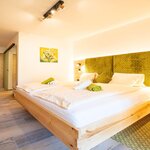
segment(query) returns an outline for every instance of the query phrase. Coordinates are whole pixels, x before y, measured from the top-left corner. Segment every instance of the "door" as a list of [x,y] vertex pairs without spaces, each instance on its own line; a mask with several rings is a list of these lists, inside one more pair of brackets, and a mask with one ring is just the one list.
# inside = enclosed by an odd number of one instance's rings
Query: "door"
[[9,52],[6,52],[4,55],[4,89],[7,90],[9,89]]
[[0,91],[3,90],[3,60],[4,62],[3,57],[3,53],[0,53]]
[[15,46],[12,48],[4,54],[4,89],[7,90],[11,90],[16,87],[17,81],[17,62],[16,58],[17,60],[16,53],[16,46]]
[[16,54],[13,54],[13,62],[12,66],[13,64],[12,68],[13,66],[12,71],[12,88],[15,89],[17,84],[17,59]]

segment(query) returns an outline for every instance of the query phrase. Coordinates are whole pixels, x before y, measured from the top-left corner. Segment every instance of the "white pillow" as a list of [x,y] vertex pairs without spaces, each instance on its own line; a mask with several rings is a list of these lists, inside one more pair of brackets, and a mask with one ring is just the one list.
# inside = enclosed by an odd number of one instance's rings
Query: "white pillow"
[[91,80],[84,80],[86,81],[81,81],[76,85],[74,87],[75,90],[79,90],[84,89],[89,86],[92,82]]
[[93,81],[96,77],[98,74],[96,73],[82,73],[80,77],[80,81],[84,81],[89,80]]
[[108,83],[115,84],[120,84],[132,86],[143,86],[144,84],[144,76],[145,78],[144,74],[135,74],[121,73],[114,73],[114,74],[111,81]]

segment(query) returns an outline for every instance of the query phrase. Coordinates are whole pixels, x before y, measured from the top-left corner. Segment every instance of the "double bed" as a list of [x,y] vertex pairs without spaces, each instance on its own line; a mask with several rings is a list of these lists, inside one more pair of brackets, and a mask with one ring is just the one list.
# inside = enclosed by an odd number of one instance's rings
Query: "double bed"
[[[61,139],[70,149],[77,150],[88,150],[94,147],[105,140],[137,121],[145,116],[150,113],[150,89],[147,87],[132,87],[124,85],[110,84],[98,84],[102,87],[103,91],[96,92],[92,92],[87,90],[74,90],[73,87],[74,83],[69,83],[67,84],[55,85],[51,87],[48,85],[41,90],[37,90],[30,92],[19,86],[14,93],[16,98],[30,113],[50,131],[57,137]],[[49,93],[49,96],[44,94]],[[62,99],[55,99],[60,97]]]

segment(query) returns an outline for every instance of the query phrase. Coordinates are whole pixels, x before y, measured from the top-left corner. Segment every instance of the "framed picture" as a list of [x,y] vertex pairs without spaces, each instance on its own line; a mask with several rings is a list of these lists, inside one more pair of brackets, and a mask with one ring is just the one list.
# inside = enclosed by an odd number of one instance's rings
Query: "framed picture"
[[48,62],[57,63],[58,61],[58,49],[54,48],[47,48],[41,47],[40,50],[40,62]]

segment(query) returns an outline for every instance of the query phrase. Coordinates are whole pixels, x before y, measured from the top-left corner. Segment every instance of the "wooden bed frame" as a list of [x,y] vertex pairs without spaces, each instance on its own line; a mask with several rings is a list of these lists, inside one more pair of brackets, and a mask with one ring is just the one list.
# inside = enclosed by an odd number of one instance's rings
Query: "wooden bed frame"
[[[62,119],[46,109],[34,101],[32,101],[28,99],[17,91],[14,91],[14,95],[17,100],[21,104],[42,124],[51,132],[57,137],[67,146],[72,150],[88,150],[94,147],[115,134],[129,126],[142,118],[150,113],[150,101],[145,103],[141,106],[135,106],[135,108],[126,112],[122,112],[124,113],[120,114],[120,119],[115,119],[119,117],[108,118],[107,123],[102,124],[98,122],[94,123],[89,126],[84,127],[86,128],[81,128],[79,129],[74,127]],[[124,115],[125,113],[127,117],[121,118],[121,115]]]

